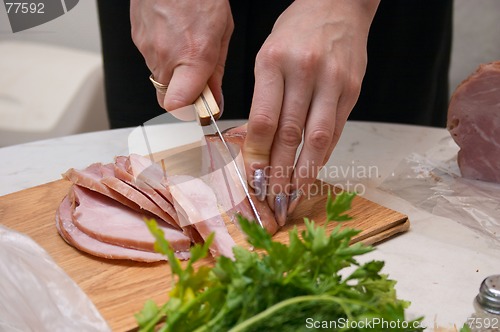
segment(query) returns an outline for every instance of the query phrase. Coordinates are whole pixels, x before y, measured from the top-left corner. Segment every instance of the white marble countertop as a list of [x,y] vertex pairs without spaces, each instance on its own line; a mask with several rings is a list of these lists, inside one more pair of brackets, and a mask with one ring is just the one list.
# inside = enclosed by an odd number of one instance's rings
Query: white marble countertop
[[[424,324],[432,330],[435,323],[443,327],[461,326],[473,310],[472,301],[477,293],[481,281],[488,275],[500,273],[500,246],[483,235],[454,220],[432,214],[417,208],[401,198],[381,190],[377,187],[386,179],[392,176],[398,165],[411,153],[427,153],[450,136],[445,129],[377,123],[348,122],[341,139],[327,166],[347,172],[353,168],[372,167],[377,171],[361,178],[348,174],[329,174],[327,181],[344,186],[357,184],[364,197],[408,215],[411,222],[410,231],[378,245],[376,251],[365,255],[363,259],[380,259],[386,262],[384,272],[397,281],[398,297],[412,302],[408,312],[414,316],[425,316]],[[0,196],[58,179],[69,167],[82,168],[94,162],[111,162],[114,156],[128,154],[127,138],[132,129],[121,129],[65,137],[8,147],[0,148]],[[446,153],[456,153],[458,147],[451,145]],[[234,121],[223,122],[225,127],[235,125]]]

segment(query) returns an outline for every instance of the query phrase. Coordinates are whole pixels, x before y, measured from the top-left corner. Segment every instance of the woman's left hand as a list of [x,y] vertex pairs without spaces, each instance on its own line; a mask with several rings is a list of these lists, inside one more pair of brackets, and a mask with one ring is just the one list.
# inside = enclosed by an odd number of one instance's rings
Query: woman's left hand
[[[296,0],[279,18],[257,56],[255,68],[255,88],[248,126],[247,136],[243,151],[249,181],[262,200],[266,198],[274,210],[279,223],[284,224],[288,213],[294,209],[301,195],[307,195],[320,170],[328,160],[338,140],[349,115],[358,98],[367,63],[366,47],[369,29],[378,5],[378,0]],[[304,141],[296,162],[296,154],[303,137]]]

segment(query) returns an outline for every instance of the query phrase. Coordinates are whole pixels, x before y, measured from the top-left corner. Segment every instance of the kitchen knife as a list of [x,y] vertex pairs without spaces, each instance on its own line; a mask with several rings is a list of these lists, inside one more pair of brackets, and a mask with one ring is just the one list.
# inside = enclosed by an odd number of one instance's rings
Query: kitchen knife
[[254,202],[249,192],[241,155],[240,156],[240,163],[238,163],[238,155],[235,155],[234,151],[230,148],[216,122],[216,116],[220,116],[221,112],[210,89],[207,85],[195,104],[199,118],[199,122],[203,129],[205,135],[217,135],[220,139],[224,147],[223,151],[219,150],[221,158],[223,159],[226,165],[234,171],[240,184],[251,207],[256,221],[263,227],[263,223],[257,210]]
[[[204,180],[208,183],[217,184],[211,187],[218,197],[219,203],[228,211],[232,209],[245,199],[249,202],[255,219],[262,227],[263,223],[249,191],[245,175],[242,155],[237,147],[227,143],[216,121],[220,117],[221,112],[210,89],[207,85],[198,99],[192,104],[179,109],[167,112],[146,122],[141,126],[133,129],[128,138],[129,154],[134,153],[149,157],[153,161],[161,165],[166,178],[176,175],[188,175]],[[218,148],[211,148],[207,142],[207,135],[219,137],[220,141],[217,145]],[[215,169],[211,159],[214,155],[219,162]]]

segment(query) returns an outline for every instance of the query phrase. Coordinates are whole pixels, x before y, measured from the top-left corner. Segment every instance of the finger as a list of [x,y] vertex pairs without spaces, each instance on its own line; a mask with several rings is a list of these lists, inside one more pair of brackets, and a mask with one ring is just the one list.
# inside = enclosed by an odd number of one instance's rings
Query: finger
[[193,103],[200,95],[205,87],[209,78],[213,74],[214,67],[207,63],[202,62],[195,64],[182,64],[175,67],[166,93],[164,97],[164,101],[163,106],[167,111],[171,111]]
[[[161,57],[161,54],[154,49],[153,44],[147,44],[140,51],[144,54],[149,54],[145,58],[146,64],[148,68],[152,74],[154,80],[158,83],[164,86],[168,86],[172,78],[173,70],[174,65],[166,58]],[[155,87],[157,100],[160,107],[164,108],[164,101],[166,93],[166,89],[159,89]],[[158,65],[161,63],[161,66]]]
[[359,97],[361,88],[361,81],[357,82],[358,83],[353,83],[351,86],[347,85],[343,90],[339,97],[336,115],[336,122],[334,134],[333,139],[328,150],[324,160],[322,165],[324,165],[328,162],[335,147],[339,141],[344,128],[349,116],[355,105]]
[[[327,86],[331,87],[333,85],[326,85],[316,89],[308,116],[304,136],[304,144],[297,161],[292,180],[292,187],[295,193],[291,193],[294,199],[299,200],[301,196],[308,194],[320,170],[324,164],[324,160],[332,145],[337,121],[336,117],[339,93],[326,88]],[[292,212],[297,203],[291,201],[289,205],[289,212]]]
[[326,165],[331,157],[332,154],[334,149],[339,141],[343,130],[347,121],[347,116],[344,116],[345,113],[338,111],[335,123],[335,128],[332,141],[328,149],[322,164]]
[[219,54],[216,67],[213,74],[209,80],[208,83],[217,103],[220,108],[222,114],[223,110],[223,100],[222,83],[227,55],[231,36],[234,29],[234,24],[232,16],[230,10],[229,12],[228,21],[226,25],[226,29],[222,38],[220,48]]
[[265,199],[267,187],[267,168],[269,164],[270,153],[274,137],[278,124],[283,100],[284,84],[283,78],[281,72],[275,67],[265,64],[260,64],[257,60],[255,71],[256,78],[254,92],[254,96],[247,126],[247,135],[243,149],[243,154],[245,162],[245,168],[250,185],[254,188],[257,198],[262,201]]
[[[172,72],[166,72],[166,71],[156,74],[155,75],[153,70],[153,75],[152,73],[153,78],[156,82],[161,84],[165,86],[168,86],[168,84],[172,75]],[[166,89],[159,89],[155,87],[157,100],[160,107],[164,108],[164,101],[166,93]]]
[[[312,78],[308,78],[307,75],[303,75],[298,71],[294,71],[288,75],[285,84],[285,89],[284,100],[281,112],[278,129],[275,135],[271,151],[270,168],[269,166],[268,202],[270,206],[274,208],[276,216],[280,224],[284,224],[286,219],[288,202],[283,197],[284,194],[287,198],[292,191],[290,186],[296,157],[297,150],[301,142],[312,95],[313,89]],[[278,198],[278,194],[283,196]]]
[[222,77],[224,72],[224,68],[222,65],[218,64],[217,63],[216,70],[213,75],[209,78],[208,83],[209,86],[212,93],[221,112],[222,114],[223,110],[223,104],[222,81]]

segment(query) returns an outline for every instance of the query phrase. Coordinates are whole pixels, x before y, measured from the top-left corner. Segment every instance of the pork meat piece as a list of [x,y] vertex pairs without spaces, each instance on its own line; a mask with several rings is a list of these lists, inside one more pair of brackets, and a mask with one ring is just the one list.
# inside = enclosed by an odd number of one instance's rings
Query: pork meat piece
[[[56,213],[56,226],[61,237],[70,245],[82,251],[95,256],[108,259],[124,259],[142,262],[154,262],[167,260],[167,257],[158,253],[139,250],[127,248],[106,243],[89,236],[78,229],[73,223],[71,214],[72,202],[67,195],[60,204]],[[184,260],[189,259],[189,252],[178,252],[177,257]]]
[[214,238],[210,250],[213,256],[217,256],[222,255],[230,258],[234,258],[232,249],[235,244],[234,240],[230,235],[218,207],[217,199],[212,189],[200,179],[185,175],[169,176],[170,191],[174,200],[174,205],[181,220],[190,224],[181,226],[188,226],[192,225],[205,241],[211,233],[214,233]]
[[[132,155],[128,157],[117,158],[115,161],[115,175],[124,179],[129,182],[137,184],[137,189],[141,191],[146,195],[151,197],[154,202],[155,202],[175,220],[178,226],[185,225],[181,227],[185,235],[189,237],[193,243],[199,243],[203,241],[201,237],[195,229],[190,225],[183,221],[182,216],[178,214],[176,210],[172,204],[173,200],[168,187],[166,178],[164,178],[164,172],[158,167],[153,165],[149,159],[138,155]],[[135,178],[130,172],[137,174]],[[135,165],[135,172],[132,168],[132,165]]]
[[139,155],[135,154],[131,154],[128,158],[125,163],[125,168],[129,174],[131,174],[137,182],[141,183],[145,183],[154,189],[168,201],[172,202],[172,197],[169,191],[168,186],[165,185],[165,180],[166,175],[164,171],[161,166],[153,162],[149,158]]
[[136,203],[132,201],[120,194],[112,190],[101,182],[103,176],[101,171],[102,167],[102,163],[94,163],[89,166],[83,170],[79,170],[72,168],[65,172],[62,176],[69,181],[76,185],[98,192],[115,200],[119,202],[124,205],[136,210],[140,210],[140,207]]
[[122,195],[128,199],[134,202],[142,209],[170,224],[172,227],[180,229],[176,221],[170,215],[155,204],[149,198],[132,186],[122,181],[115,177],[113,164],[101,165],[101,171],[103,175],[101,182],[114,191]]
[[[134,211],[111,199],[98,193],[77,186],[73,186],[69,194],[71,199],[74,199],[74,210],[72,214],[73,222],[79,229],[88,235],[100,241],[124,247],[149,251],[154,252],[154,245],[155,239],[147,227],[144,214]],[[157,221],[160,228],[165,233],[165,237],[171,245],[174,251],[189,251],[191,240],[180,231],[171,227],[164,222]]]
[[116,177],[141,192],[157,205],[159,207],[168,214],[176,221],[178,220],[177,214],[172,204],[166,198],[162,196],[148,184],[135,179],[133,175],[127,172],[126,165],[128,157],[123,156],[119,156],[115,158],[114,169],[114,173]]
[[[233,219],[235,214],[239,213],[249,220],[256,220],[250,204],[246,197],[243,189],[240,184],[240,180],[233,164],[227,165],[221,155],[227,152],[224,145],[218,136],[214,135],[209,135],[205,137],[207,145],[207,150],[210,156],[211,169],[212,173],[209,181],[212,188],[220,187],[220,190],[214,190],[226,209],[229,204],[232,208],[227,212]],[[274,214],[266,201],[259,201],[255,196],[253,188],[247,186],[249,193],[262,221],[264,228],[271,234],[276,233],[279,227]],[[229,131],[224,133],[224,137],[230,148],[233,154],[237,154],[243,145],[246,133]],[[240,158],[239,168],[243,170],[242,163],[242,158]],[[228,202],[226,201],[235,198],[235,200]],[[227,196],[221,198],[220,196]]]
[[448,111],[447,128],[460,148],[458,155],[458,164],[463,177],[473,179],[500,183],[500,61],[482,65],[469,77],[458,86],[451,98]]

